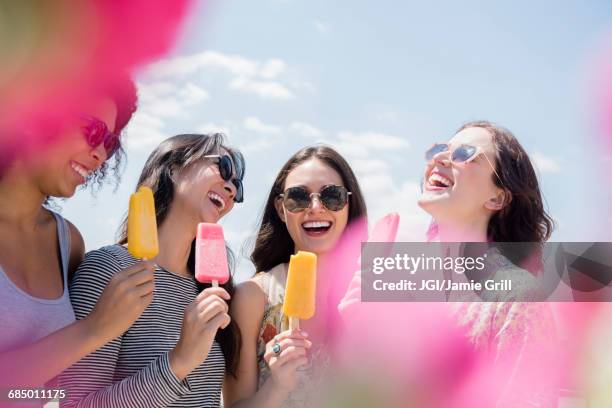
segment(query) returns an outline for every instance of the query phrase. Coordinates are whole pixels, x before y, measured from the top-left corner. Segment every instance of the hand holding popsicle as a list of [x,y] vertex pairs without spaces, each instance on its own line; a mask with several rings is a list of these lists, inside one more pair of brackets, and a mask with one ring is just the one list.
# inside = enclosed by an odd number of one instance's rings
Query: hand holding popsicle
[[314,316],[315,310],[316,280],[316,274],[317,256],[313,253],[304,251],[300,251],[296,254],[291,256],[289,266],[285,292],[285,297],[282,310],[284,315],[289,317],[289,323],[290,329],[299,329],[299,319],[306,320]]
[[185,310],[182,326],[180,339],[175,347],[169,354],[170,366],[177,377],[182,380],[192,371],[203,363],[208,355],[218,330],[226,328],[230,323],[231,319],[228,313],[229,308],[226,302],[231,297],[224,288],[217,287],[204,289]]
[[197,228],[196,245],[195,276],[197,281],[203,283],[210,282],[214,288],[220,283],[223,284],[229,280],[229,270],[227,260],[227,254],[224,237],[223,230],[220,225],[212,223],[199,223]]
[[[270,369],[271,374],[271,378],[274,383],[274,388],[290,392],[294,390],[297,385],[297,370],[308,363],[307,351],[313,344],[308,340],[305,332],[298,330],[288,330],[278,334],[266,344],[266,350],[264,355],[264,359]],[[278,350],[273,349],[278,344]]]
[[153,299],[155,265],[150,262],[140,262],[115,274],[110,280],[92,311],[86,318],[91,324],[91,330],[98,336],[111,340],[121,335],[137,320]]

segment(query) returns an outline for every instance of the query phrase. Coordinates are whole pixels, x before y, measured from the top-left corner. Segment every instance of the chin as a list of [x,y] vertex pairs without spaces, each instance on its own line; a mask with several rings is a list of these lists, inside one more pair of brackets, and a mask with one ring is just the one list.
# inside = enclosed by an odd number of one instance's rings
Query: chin
[[50,194],[50,196],[61,198],[69,198],[75,195],[78,186],[61,186],[56,193]]

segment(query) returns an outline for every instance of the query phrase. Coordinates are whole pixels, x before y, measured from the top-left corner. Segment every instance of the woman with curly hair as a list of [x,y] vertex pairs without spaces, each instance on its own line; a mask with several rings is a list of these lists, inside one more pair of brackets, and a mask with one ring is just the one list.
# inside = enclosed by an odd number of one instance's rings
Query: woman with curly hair
[[135,111],[137,98],[133,81],[125,78],[93,104],[84,106],[81,114],[75,116],[71,124],[54,136],[52,143],[41,143],[21,149],[0,174],[0,328],[0,387],[35,387],[47,383],[69,366],[100,347],[127,329],[151,301],[153,282],[152,264],[140,263],[123,271],[109,283],[91,315],[76,322],[68,291],[69,280],[84,256],[84,242],[76,227],[45,205],[51,197],[68,198],[73,196],[77,187],[94,183],[101,183],[108,174],[108,163],[114,156],[115,164],[110,170],[117,171],[122,152],[120,135]]

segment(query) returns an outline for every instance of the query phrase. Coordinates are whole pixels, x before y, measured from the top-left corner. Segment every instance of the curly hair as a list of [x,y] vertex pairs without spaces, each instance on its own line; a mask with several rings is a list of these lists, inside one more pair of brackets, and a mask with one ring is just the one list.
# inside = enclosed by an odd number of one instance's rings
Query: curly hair
[[[114,132],[120,136],[120,140],[124,138],[124,130],[131,119],[137,108],[137,91],[134,83],[129,76],[123,75],[118,78],[109,88],[107,95],[115,103],[117,111]],[[121,145],[111,159],[105,162],[95,171],[88,177],[87,181],[82,188],[91,188],[93,193],[99,191],[108,180],[107,175],[112,174],[111,184],[114,184],[115,190],[118,186],[121,178],[121,172],[125,163],[125,151]]]

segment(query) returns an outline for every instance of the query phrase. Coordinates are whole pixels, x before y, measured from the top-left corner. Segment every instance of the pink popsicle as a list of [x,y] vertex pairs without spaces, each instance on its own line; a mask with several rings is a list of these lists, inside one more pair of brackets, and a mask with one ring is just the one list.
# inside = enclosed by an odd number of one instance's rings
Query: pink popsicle
[[391,213],[377,221],[369,237],[368,242],[394,242],[396,238],[400,218],[399,214],[395,213]]
[[195,274],[196,280],[202,283],[211,282],[213,286],[226,283],[229,279],[229,270],[227,260],[227,255],[223,231],[220,225],[212,223],[199,223],[197,228],[196,245]]

